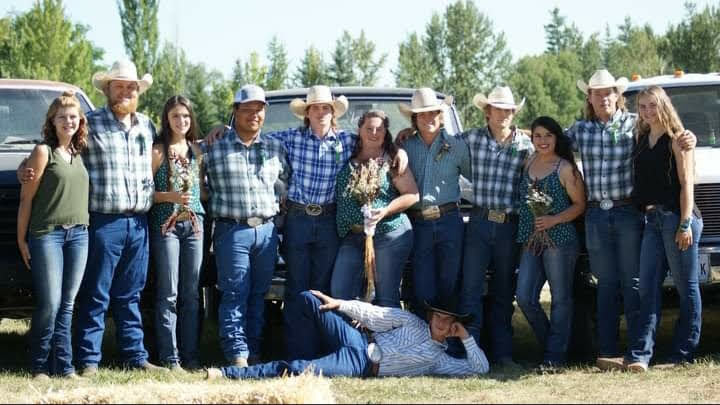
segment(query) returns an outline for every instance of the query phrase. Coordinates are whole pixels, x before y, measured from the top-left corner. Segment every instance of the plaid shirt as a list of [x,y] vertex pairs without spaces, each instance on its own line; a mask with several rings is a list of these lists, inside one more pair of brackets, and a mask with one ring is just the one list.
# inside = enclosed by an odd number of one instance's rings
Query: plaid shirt
[[335,202],[335,185],[336,177],[339,172],[349,160],[358,138],[356,134],[344,131],[335,132],[331,131],[321,139],[314,134],[310,128],[299,127],[267,134],[268,136],[281,141],[284,145],[292,172],[289,186],[288,199],[294,202],[304,204],[327,204]]
[[146,213],[152,206],[154,188],[151,153],[153,140],[156,134],[155,126],[147,117],[139,113],[133,114],[131,127],[126,130],[123,124],[118,121],[107,106],[87,114],[87,120],[89,129],[88,146],[83,156],[88,171],[90,184],[89,211],[107,214],[134,213]]
[[618,110],[606,125],[597,120],[591,121],[579,120],[565,132],[574,141],[576,149],[580,152],[584,177],[587,185],[589,201],[616,200],[630,198],[633,190],[633,171],[632,154],[635,144],[634,131],[637,115],[626,111]]
[[240,219],[255,217],[270,218],[277,214],[279,207],[279,195],[277,183],[286,181],[289,169],[287,165],[285,150],[280,142],[261,133],[249,147],[242,143],[234,129],[227,129],[221,138],[205,149],[204,162],[210,193],[210,215],[216,218],[221,217]]
[[472,179],[474,194],[474,204],[479,207],[510,212],[517,208],[521,194],[519,187],[522,177],[523,165],[526,159],[534,150],[530,137],[515,129],[511,135],[512,139],[507,145],[500,145],[491,134],[488,127],[468,130],[460,135],[468,144],[472,161]]
[[460,196],[459,175],[470,177],[470,157],[467,146],[461,139],[449,135],[443,128],[439,134],[428,147],[419,135],[413,135],[405,141],[403,146],[408,156],[409,166],[416,180],[420,195],[420,201],[413,206],[415,209],[435,205],[440,205],[452,202],[459,202]]

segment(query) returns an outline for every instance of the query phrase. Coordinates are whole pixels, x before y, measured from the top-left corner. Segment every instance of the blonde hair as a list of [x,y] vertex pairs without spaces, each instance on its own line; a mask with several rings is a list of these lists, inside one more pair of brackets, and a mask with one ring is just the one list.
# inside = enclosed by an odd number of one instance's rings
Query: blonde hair
[[[584,113],[584,119],[587,121],[594,121],[598,119],[593,107],[589,99],[591,95],[592,89],[588,89],[588,93],[585,100]],[[623,94],[619,93],[616,87],[611,88],[618,96],[616,104],[616,108],[622,111],[626,111],[625,98]]]
[[75,108],[78,112],[80,120],[77,131],[73,135],[70,145],[74,154],[83,152],[87,146],[87,136],[88,132],[87,121],[82,107],[79,101],[75,96],[74,91],[65,91],[52,102],[47,112],[42,132],[44,143],[54,149],[59,145],[59,140],[57,136],[54,120],[57,113],[61,108]]
[[[669,136],[674,139],[684,131],[684,127],[667,93],[660,86],[651,86],[638,92],[636,99],[636,110],[639,111],[641,98],[647,96],[653,97],[657,105],[658,113],[658,118],[661,124]],[[650,125],[639,115],[637,123],[637,133],[638,137],[645,136],[650,133]]]

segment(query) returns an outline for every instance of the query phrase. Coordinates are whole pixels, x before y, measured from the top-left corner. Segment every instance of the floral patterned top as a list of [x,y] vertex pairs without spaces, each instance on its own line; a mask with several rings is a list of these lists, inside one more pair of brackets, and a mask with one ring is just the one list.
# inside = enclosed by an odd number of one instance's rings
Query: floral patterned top
[[[346,236],[350,231],[353,225],[363,225],[364,219],[360,206],[356,200],[345,191],[349,182],[352,166],[354,164],[351,160],[339,173],[336,182],[336,202],[337,206],[336,221],[338,235],[342,238]],[[380,192],[372,204],[372,208],[383,208],[390,204],[399,194],[392,182],[392,176],[387,165],[383,165],[381,177]],[[405,213],[397,213],[384,218],[377,224],[375,234],[383,234],[397,229],[404,221],[408,221]]]

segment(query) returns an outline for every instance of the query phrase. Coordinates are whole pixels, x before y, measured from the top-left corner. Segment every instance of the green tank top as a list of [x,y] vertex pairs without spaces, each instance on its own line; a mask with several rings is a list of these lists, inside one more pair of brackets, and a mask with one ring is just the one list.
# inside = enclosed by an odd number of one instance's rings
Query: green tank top
[[[350,178],[352,161],[350,161],[339,173],[336,180],[336,201],[337,207],[336,222],[338,234],[341,238],[347,235],[353,225],[361,225],[365,222],[360,206],[354,198],[348,195],[345,191]],[[372,208],[383,208],[390,204],[399,194],[392,183],[392,177],[390,172],[385,164],[381,178],[380,192],[372,204]],[[376,226],[376,234],[383,234],[395,230],[407,220],[405,213],[397,213],[382,219]]]
[[32,203],[29,230],[33,237],[41,236],[50,232],[58,226],[69,225],[89,225],[88,205],[89,191],[89,181],[88,174],[80,154],[75,155],[69,163],[55,150],[46,145],[48,152],[48,161]]

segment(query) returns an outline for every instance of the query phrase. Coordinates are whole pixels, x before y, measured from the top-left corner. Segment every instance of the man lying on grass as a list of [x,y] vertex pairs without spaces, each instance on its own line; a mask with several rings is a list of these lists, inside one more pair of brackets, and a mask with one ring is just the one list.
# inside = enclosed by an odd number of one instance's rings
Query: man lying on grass
[[[303,334],[303,341],[316,346],[317,358],[310,360],[276,361],[245,367],[234,366],[207,369],[207,379],[223,378],[239,379],[274,377],[289,374],[299,374],[306,370],[329,377],[336,376],[368,377],[373,376],[404,376],[427,375],[461,376],[488,373],[489,367],[486,356],[466,330],[462,323],[469,321],[469,316],[457,314],[442,306],[426,304],[429,324],[413,314],[397,308],[380,307],[358,301],[348,301],[335,299],[317,291],[301,292],[296,316],[300,319],[301,330],[294,332]],[[468,356],[462,359],[453,358],[445,353],[447,347],[445,340],[449,337],[461,338]],[[346,318],[354,319],[369,331],[364,332],[348,323]]]

